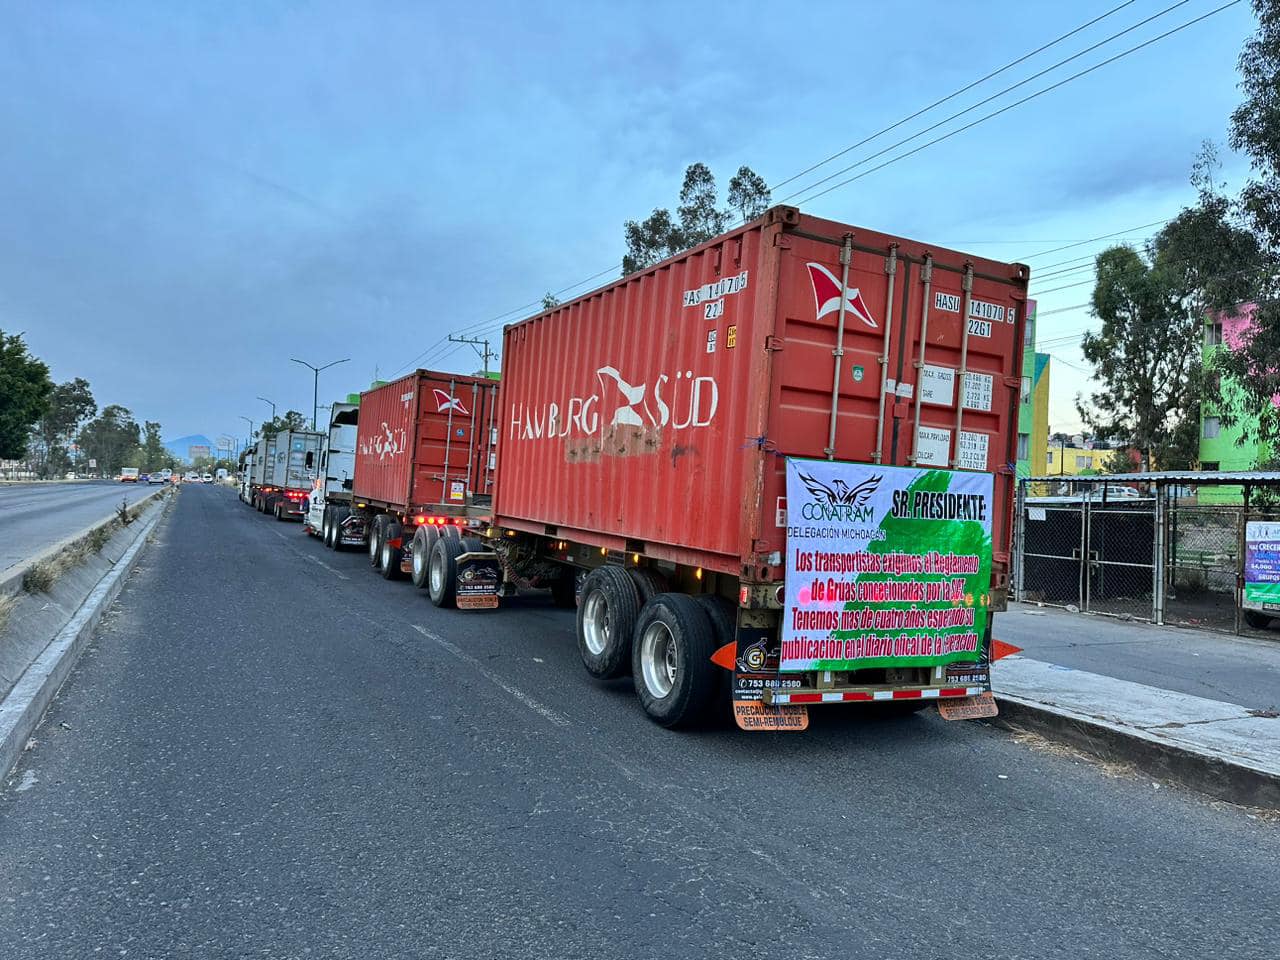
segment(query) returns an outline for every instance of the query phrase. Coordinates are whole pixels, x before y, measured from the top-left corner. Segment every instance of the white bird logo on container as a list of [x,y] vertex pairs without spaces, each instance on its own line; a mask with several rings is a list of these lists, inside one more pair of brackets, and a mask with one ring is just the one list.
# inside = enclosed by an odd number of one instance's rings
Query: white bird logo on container
[[460,414],[469,416],[469,412],[464,406],[460,398],[455,397],[451,397],[449,393],[437,388],[433,388],[433,392],[437,402],[437,412],[444,412],[448,410],[452,410]]

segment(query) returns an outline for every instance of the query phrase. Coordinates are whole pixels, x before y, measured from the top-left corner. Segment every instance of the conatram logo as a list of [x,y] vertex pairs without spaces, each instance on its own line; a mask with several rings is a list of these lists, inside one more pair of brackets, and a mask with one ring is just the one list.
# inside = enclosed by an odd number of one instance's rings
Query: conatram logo
[[872,510],[868,503],[883,478],[879,475],[871,477],[851,487],[838,477],[829,486],[803,473],[798,473],[799,478],[815,499],[802,505],[800,512],[803,519],[815,521],[865,522],[871,518]]

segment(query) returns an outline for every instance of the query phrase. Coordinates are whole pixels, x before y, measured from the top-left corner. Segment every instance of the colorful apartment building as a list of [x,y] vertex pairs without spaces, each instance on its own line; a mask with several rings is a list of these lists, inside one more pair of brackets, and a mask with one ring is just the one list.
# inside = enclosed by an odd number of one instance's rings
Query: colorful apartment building
[[[1270,448],[1253,440],[1241,440],[1254,425],[1253,417],[1240,416],[1233,426],[1226,426],[1217,412],[1207,406],[1202,411],[1199,450],[1200,470],[1251,470],[1270,458]],[[1235,349],[1252,323],[1256,304],[1246,304],[1229,313],[1225,312],[1206,319],[1202,357],[1207,361],[1217,349]],[[1241,487],[1205,487],[1198,490],[1198,501],[1206,503],[1242,503]],[[1230,407],[1239,403],[1239,389],[1233,384],[1226,381],[1223,385],[1224,400]]]
[[1037,301],[1028,300],[1024,344],[1020,401],[1018,415],[1017,458],[1016,468],[1018,477],[1022,478],[1047,474],[1046,450],[1048,439],[1048,415],[1050,372],[1049,355],[1035,351]]

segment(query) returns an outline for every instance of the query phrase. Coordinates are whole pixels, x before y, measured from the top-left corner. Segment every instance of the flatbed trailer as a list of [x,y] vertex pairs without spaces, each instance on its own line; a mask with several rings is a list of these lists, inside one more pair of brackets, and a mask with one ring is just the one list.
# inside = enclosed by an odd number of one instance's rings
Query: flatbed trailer
[[804,729],[810,705],[843,703],[909,711],[934,702],[951,718],[994,715],[989,673],[992,614],[1006,607],[1028,269],[803,214],[781,205],[738,230],[505,329],[498,419],[502,433],[492,523],[472,538],[434,544],[428,563],[431,599],[440,606],[493,607],[517,589],[548,586],[557,604],[577,606],[576,635],[583,666],[598,681],[631,674],[643,709],[659,724],[682,727],[728,707],[742,729]]

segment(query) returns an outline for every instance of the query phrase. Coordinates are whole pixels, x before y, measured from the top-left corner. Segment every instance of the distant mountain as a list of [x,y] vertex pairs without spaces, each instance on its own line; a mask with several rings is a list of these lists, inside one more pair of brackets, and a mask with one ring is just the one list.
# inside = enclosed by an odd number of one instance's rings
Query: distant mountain
[[175,457],[185,462],[191,462],[198,457],[208,457],[217,455],[214,444],[208,437],[202,435],[191,435],[164,441],[164,445]]

